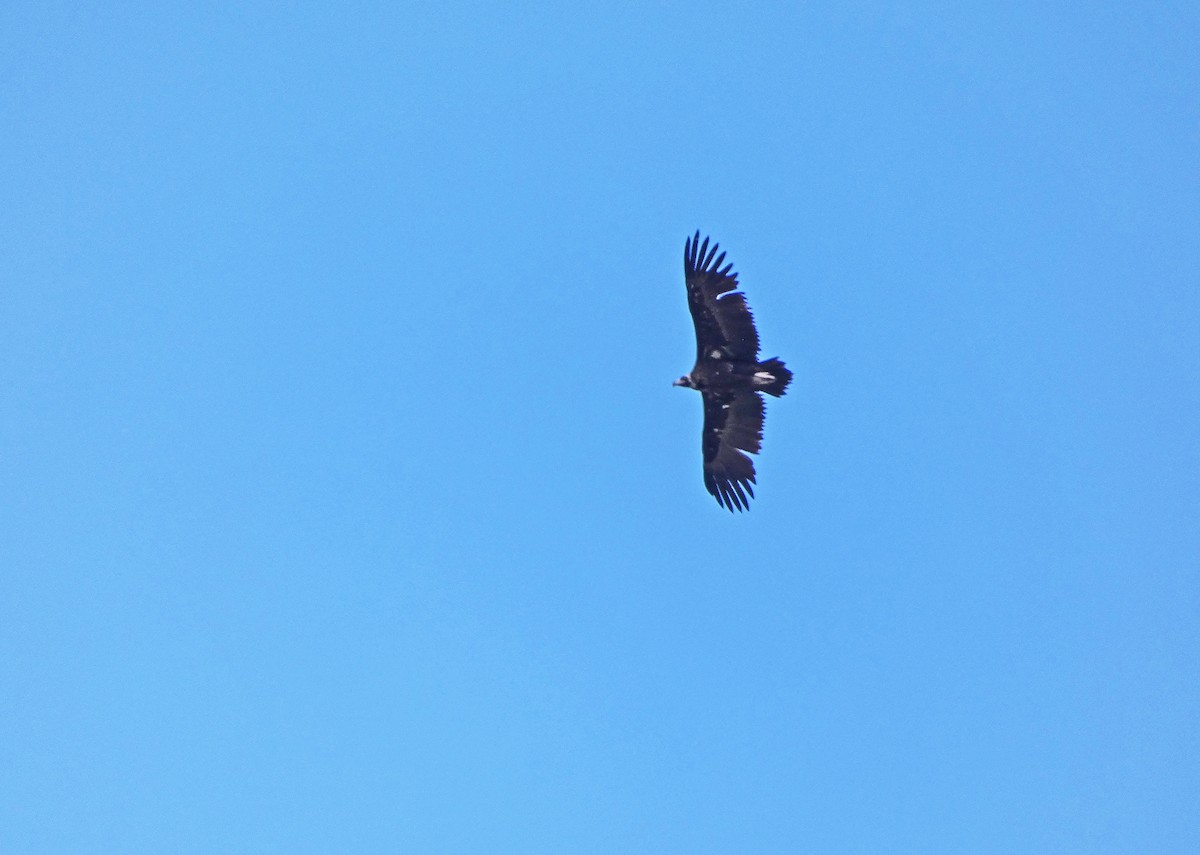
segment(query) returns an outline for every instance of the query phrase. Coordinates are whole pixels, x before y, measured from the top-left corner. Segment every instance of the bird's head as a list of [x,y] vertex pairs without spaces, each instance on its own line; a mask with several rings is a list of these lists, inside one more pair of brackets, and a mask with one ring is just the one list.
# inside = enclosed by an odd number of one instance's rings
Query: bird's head
[[696,388],[692,380],[690,375],[685,375],[674,381],[672,385],[678,387],[680,386],[690,388]]

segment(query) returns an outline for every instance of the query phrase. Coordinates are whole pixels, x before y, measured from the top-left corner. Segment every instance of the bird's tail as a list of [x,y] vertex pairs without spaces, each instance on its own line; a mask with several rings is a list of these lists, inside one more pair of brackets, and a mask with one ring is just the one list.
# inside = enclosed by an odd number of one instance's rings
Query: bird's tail
[[793,374],[779,358],[771,358],[758,364],[755,374],[756,379],[761,378],[762,385],[758,390],[776,397],[782,397],[792,379]]

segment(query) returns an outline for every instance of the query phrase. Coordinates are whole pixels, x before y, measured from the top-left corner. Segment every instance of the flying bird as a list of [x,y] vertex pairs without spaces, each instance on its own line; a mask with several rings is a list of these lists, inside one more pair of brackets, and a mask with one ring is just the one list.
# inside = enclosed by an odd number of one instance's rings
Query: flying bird
[[753,461],[745,452],[757,454],[761,448],[765,406],[760,393],[783,397],[793,375],[777,357],[759,362],[759,339],[753,318],[731,264],[722,265],[726,255],[706,237],[701,245],[699,231],[685,242],[684,267],[686,289],[697,340],[697,358],[692,370],[672,384],[700,391],[705,412],[702,434],[703,478],[706,489],[723,508],[747,510],[756,480]]

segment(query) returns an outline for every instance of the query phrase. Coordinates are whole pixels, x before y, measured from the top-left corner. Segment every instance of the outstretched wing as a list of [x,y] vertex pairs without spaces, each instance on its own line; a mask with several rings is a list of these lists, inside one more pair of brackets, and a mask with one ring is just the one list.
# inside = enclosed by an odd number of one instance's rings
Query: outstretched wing
[[704,420],[702,442],[704,485],[720,505],[730,510],[746,510],[754,494],[755,472],[753,462],[744,452],[758,453],[761,447],[764,412],[764,405],[760,395],[751,391],[706,392],[702,393],[704,411]]
[[709,248],[709,237],[701,244],[698,230],[694,236],[685,242],[684,272],[689,305],[695,327],[699,360],[714,358],[712,351],[720,349],[724,352],[716,358],[756,362],[759,350],[759,340],[752,316],[743,294],[738,290],[737,274],[732,271],[732,263],[721,266],[726,253],[718,253],[719,245],[715,243]]

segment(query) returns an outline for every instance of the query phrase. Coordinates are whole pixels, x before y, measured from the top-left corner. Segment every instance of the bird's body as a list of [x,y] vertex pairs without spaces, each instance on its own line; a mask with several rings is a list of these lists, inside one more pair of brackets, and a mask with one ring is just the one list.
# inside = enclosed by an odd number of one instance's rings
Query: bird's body
[[[774,394],[771,389],[778,385],[779,379],[784,373],[790,378],[790,373],[777,359],[762,363],[726,359],[716,350],[713,355],[698,361],[691,372],[675,384],[705,392],[740,391],[749,388]],[[782,381],[785,388],[788,382]]]
[[761,448],[764,407],[760,392],[782,397],[793,375],[777,357],[760,362],[758,333],[731,264],[720,267],[726,256],[706,239],[700,244],[699,232],[685,242],[685,282],[697,340],[697,357],[693,369],[674,383],[701,392],[704,408],[704,425],[702,436],[705,487],[720,505],[730,510],[747,510],[756,478],[752,460],[743,452],[758,453]]

